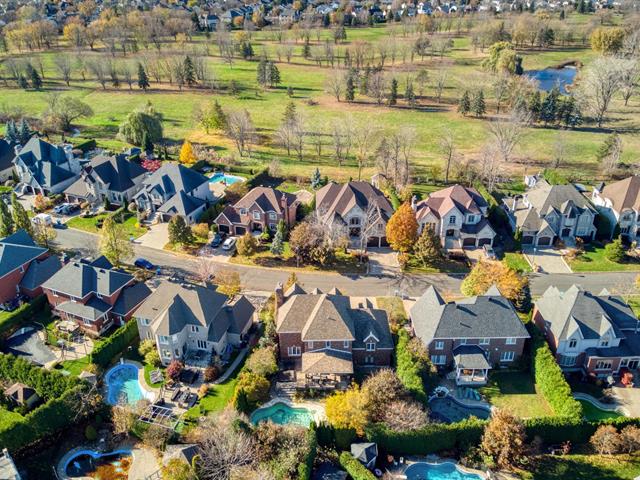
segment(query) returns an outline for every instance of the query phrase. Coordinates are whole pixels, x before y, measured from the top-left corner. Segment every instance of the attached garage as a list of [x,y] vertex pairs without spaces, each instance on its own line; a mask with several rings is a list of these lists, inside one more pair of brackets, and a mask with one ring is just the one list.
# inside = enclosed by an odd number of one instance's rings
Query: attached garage
[[218,229],[220,233],[230,233],[230,230],[228,225],[220,224],[218,224]]
[[478,242],[478,246],[491,245],[492,245],[493,238],[480,238]]
[[550,246],[552,242],[552,238],[550,237],[539,237],[538,240],[537,245],[542,246]]
[[524,245],[529,245],[533,244],[534,240],[534,237],[529,235],[525,236],[523,236],[521,242]]
[[476,239],[472,237],[468,237],[463,239],[463,247],[475,247],[476,245]]
[[246,232],[246,228],[244,227],[236,226],[235,229],[235,234],[238,235],[244,235]]

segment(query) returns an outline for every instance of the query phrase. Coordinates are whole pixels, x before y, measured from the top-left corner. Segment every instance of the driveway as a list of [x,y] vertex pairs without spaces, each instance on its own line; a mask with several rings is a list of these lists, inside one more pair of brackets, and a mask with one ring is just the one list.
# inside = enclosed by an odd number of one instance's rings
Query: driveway
[[158,223],[151,226],[148,232],[136,239],[134,243],[150,248],[162,250],[169,241],[168,227],[168,223]]
[[367,252],[369,259],[369,275],[396,275],[400,270],[396,252],[389,248],[369,248]]
[[556,274],[562,274],[573,273],[564,260],[562,255],[562,251],[552,248],[527,248],[523,250],[524,256],[531,265],[539,267],[541,273]]

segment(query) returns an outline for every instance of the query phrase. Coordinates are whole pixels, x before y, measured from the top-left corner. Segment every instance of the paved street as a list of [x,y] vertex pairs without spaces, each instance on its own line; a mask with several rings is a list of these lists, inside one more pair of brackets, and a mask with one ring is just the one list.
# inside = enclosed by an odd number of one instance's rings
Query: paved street
[[[296,272],[299,281],[305,286],[326,291],[336,287],[346,294],[358,296],[377,296],[401,294],[411,296],[419,296],[429,285],[435,285],[445,295],[459,295],[461,281],[464,275],[454,274],[400,274],[396,277],[353,275],[330,273]],[[575,283],[590,291],[599,292],[605,287],[612,292],[633,285],[637,273],[631,272],[607,273],[535,274],[530,275],[532,296],[540,296],[549,286],[554,285],[563,291]],[[287,271],[235,265],[226,265],[222,268],[232,268],[240,273],[242,282],[246,289],[252,291],[271,291],[278,282],[285,282],[289,275]],[[135,245],[135,255],[144,258],[161,267],[166,272],[188,275],[194,271],[194,262],[191,258],[156,249]],[[98,236],[73,229],[57,230],[56,244],[65,248],[78,251],[84,255],[97,255]]]

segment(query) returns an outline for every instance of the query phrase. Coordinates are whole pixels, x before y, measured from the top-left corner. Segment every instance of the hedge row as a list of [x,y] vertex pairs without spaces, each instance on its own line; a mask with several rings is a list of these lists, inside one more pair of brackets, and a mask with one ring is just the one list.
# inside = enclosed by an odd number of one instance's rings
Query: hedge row
[[348,451],[343,451],[339,458],[340,464],[353,480],[376,480],[375,476],[355,458]]
[[315,423],[312,423],[305,434],[307,444],[309,445],[309,449],[305,457],[298,466],[298,480],[310,480],[317,451],[317,447],[318,443],[317,439]]
[[8,354],[0,354],[0,379],[12,382],[18,382],[23,383],[35,389],[38,395],[45,400],[61,396],[65,392],[77,384],[77,380],[71,377],[62,375],[59,371],[46,370],[35,365],[23,358]]
[[532,369],[534,376],[535,382],[540,392],[545,398],[552,408],[555,415],[577,419],[581,419],[583,415],[582,405],[578,401],[573,398],[571,389],[566,380],[563,373],[542,334],[531,321],[527,326],[532,338]]
[[345,450],[350,448],[351,443],[357,440],[357,436],[354,429],[335,428],[327,422],[321,422],[316,428],[316,433],[318,444],[323,447],[336,447],[341,450]]
[[115,357],[124,351],[133,341],[138,335],[137,323],[135,319],[131,319],[124,325],[119,328],[110,336],[96,343],[90,357],[90,362],[105,367],[109,365]]
[[396,361],[396,373],[401,382],[404,386],[414,397],[417,400],[424,403],[428,399],[423,380],[423,372],[421,370],[420,363],[414,357],[408,348],[408,344],[410,340],[410,336],[406,330],[401,328],[398,332],[398,336],[395,353]]
[[30,302],[22,305],[17,309],[12,312],[0,312],[0,337],[4,338],[12,333],[17,329],[24,320],[29,319],[34,315],[34,313],[43,308],[46,302],[46,298],[44,295],[40,295]]

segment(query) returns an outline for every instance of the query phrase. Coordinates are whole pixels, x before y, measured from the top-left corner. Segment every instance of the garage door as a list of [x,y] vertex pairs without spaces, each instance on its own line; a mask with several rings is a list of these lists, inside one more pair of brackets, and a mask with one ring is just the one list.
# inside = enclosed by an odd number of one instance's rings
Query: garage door
[[219,232],[224,233],[229,233],[229,226],[225,225],[218,225],[218,228]]
[[246,232],[246,228],[244,227],[237,227],[236,225],[235,230],[235,234],[238,235],[244,235]]
[[523,236],[522,239],[521,243],[525,245],[530,245],[532,244],[534,239],[533,236]]
[[538,245],[543,246],[547,246],[551,245],[551,241],[552,241],[551,237],[540,237],[538,240]]
[[466,247],[475,247],[476,245],[476,239],[471,237],[469,237],[463,239],[463,246]]
[[480,238],[477,246],[490,245],[492,244],[492,239],[490,238]]

